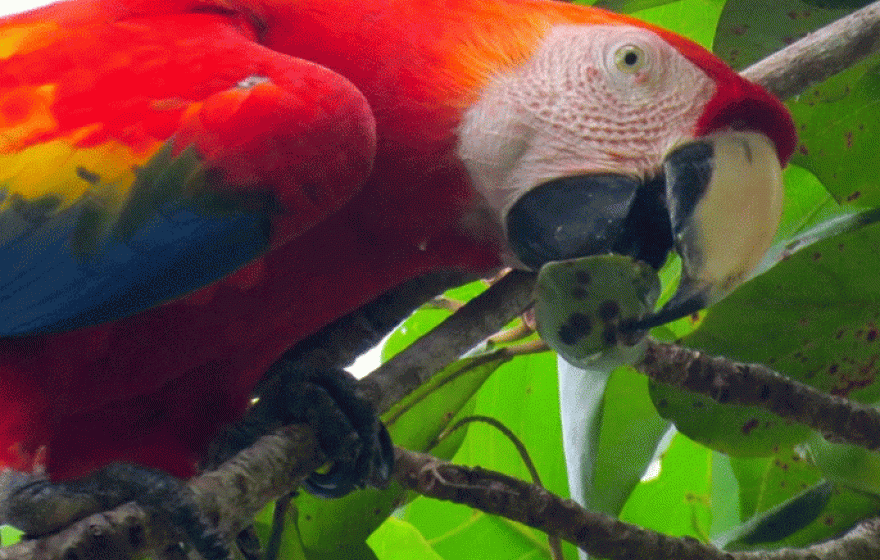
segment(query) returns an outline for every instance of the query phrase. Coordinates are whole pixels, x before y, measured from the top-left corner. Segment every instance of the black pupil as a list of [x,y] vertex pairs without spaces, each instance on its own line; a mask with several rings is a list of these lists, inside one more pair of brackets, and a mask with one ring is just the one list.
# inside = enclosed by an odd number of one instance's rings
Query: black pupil
[[633,51],[628,51],[624,56],[624,63],[628,66],[634,66],[638,61],[639,57],[637,53]]

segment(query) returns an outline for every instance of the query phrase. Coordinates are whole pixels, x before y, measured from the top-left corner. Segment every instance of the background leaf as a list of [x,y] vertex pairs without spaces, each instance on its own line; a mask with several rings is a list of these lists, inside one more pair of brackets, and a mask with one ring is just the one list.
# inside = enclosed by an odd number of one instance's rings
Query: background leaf
[[621,367],[614,370],[604,391],[601,427],[595,457],[595,468],[592,479],[590,500],[587,507],[613,515],[618,515],[630,494],[645,472],[663,435],[670,429],[670,423],[659,416],[648,395],[648,378],[628,367]]
[[[536,465],[545,487],[562,496],[568,496],[558,405],[558,389],[555,372],[555,355],[545,353],[516,358],[493,374],[476,395],[474,414],[491,416],[502,422],[520,438]],[[490,516],[463,506],[419,497],[401,511],[401,518],[417,526],[435,551],[446,559],[472,558],[476,551],[491,551],[490,556],[500,558],[549,558],[549,548],[545,534],[510,521]],[[471,424],[464,442],[452,460],[457,463],[480,466],[530,481],[529,475],[513,445],[495,429],[479,423]],[[567,557],[576,558],[573,546],[565,545]]]
[[793,534],[807,526],[820,516],[830,501],[833,491],[833,486],[830,482],[824,481],[803,491],[787,501],[776,506],[770,510],[752,518],[749,522],[731,532],[733,539],[724,543],[728,549],[738,549],[777,542]]
[[424,560],[442,560],[441,556],[437,554],[416,528],[410,524],[398,519],[392,518],[370,536],[368,543],[378,556],[386,560],[407,560],[416,558]]
[[622,520],[673,535],[688,535],[707,542],[711,535],[730,529],[738,523],[738,508],[736,502],[729,497],[737,494],[737,483],[730,466],[729,459],[700,445],[681,434],[676,434],[667,450],[660,457],[658,474],[638,485],[633,491],[620,514]]
[[619,13],[633,13],[638,11],[656,7],[675,2],[677,0],[598,0],[593,6]]
[[866,207],[880,206],[880,181],[876,172],[880,164],[880,150],[876,150],[876,139],[880,133],[880,54],[877,54],[812,88],[788,104],[798,124],[800,143],[792,161],[814,173],[828,189],[838,202]]
[[740,503],[740,517],[743,521],[755,515],[766,511],[776,505],[786,501],[820,482],[822,477],[818,468],[807,460],[801,453],[793,449],[784,449],[768,457],[760,458],[731,458],[731,465],[738,482]]
[[[765,533],[766,540],[761,538],[761,532],[753,529],[767,520],[785,526],[791,520],[786,520],[784,509],[780,515],[776,509],[757,515],[755,519],[729,532],[722,541],[728,550],[745,550],[791,548],[800,548],[838,536],[852,527],[859,521],[877,515],[880,510],[880,500],[875,496],[861,493],[821,481],[817,486],[830,486],[830,495],[816,516],[816,508],[807,513],[814,519],[804,526],[797,525],[794,531],[786,530],[779,534],[786,534],[782,538]],[[787,504],[795,508],[793,514],[805,520],[808,516],[797,514],[802,505],[795,498]],[[738,538],[742,534],[746,538]]]
[[[876,170],[880,164],[880,151],[873,148],[880,129],[880,55],[873,55],[864,61],[812,88],[787,103],[798,125],[799,145],[792,162],[814,173],[839,202],[870,206],[880,205],[880,190]],[[783,0],[762,6],[761,17],[755,17],[755,3],[748,0],[729,0],[722,11],[713,51],[735,68],[744,68],[815,30],[869,3],[865,1]]]
[[713,52],[735,69],[743,69],[772,53],[783,48],[816,29],[836,20],[850,12],[850,8],[824,8],[817,6],[818,2],[808,2],[801,0],[781,0],[757,4],[752,0],[726,0],[719,19],[713,47]]

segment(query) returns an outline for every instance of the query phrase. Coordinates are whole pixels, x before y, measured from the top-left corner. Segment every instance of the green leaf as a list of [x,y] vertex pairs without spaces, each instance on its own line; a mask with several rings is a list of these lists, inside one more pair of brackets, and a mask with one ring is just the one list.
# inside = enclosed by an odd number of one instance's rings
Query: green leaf
[[673,421],[681,432],[709,447],[730,455],[739,456],[755,456],[766,455],[783,446],[791,446],[804,439],[809,432],[806,428],[780,421],[777,417],[756,407],[720,406],[709,398],[662,384],[652,383],[650,393],[660,415]]
[[880,152],[876,148],[876,139],[880,133],[880,54],[876,54],[805,92],[788,105],[797,123],[801,143],[792,160],[815,174],[828,189],[838,202],[867,207],[880,206],[880,182],[877,171],[880,166]]
[[305,493],[298,495],[295,501],[297,512],[295,520],[302,546],[310,558],[317,555],[339,554],[346,558],[355,551],[362,550],[367,538],[391,513],[406,493],[397,483],[391,483],[388,488],[381,490],[370,488],[353,492],[345,497],[334,500],[324,500]]
[[374,551],[370,548],[366,542],[353,542],[346,546],[340,546],[332,550],[326,551],[308,551],[306,556],[307,560],[337,560],[342,557],[348,560],[378,560]]
[[726,531],[738,524],[740,512],[739,501],[731,497],[739,494],[739,486],[731,464],[731,457],[713,451],[712,458],[712,495],[711,500],[712,521],[710,535],[714,536]]
[[816,176],[809,171],[797,165],[789,164],[783,174],[785,190],[786,191],[781,220],[775,238],[779,242],[788,243],[794,238],[823,223],[843,215],[854,213],[852,209],[840,206],[828,192]]
[[630,14],[634,12],[668,4],[678,1],[679,0],[599,0],[592,5],[595,7],[606,9],[614,12]]
[[[430,443],[453,422],[454,418],[483,384],[497,369],[510,360],[509,354],[497,351],[457,361],[435,375],[425,384],[393,406],[382,418],[396,444],[414,450],[425,451]],[[453,450],[445,458],[451,457]]]
[[[880,399],[880,388],[874,383],[880,357],[880,284],[876,280],[876,271],[880,269],[880,254],[876,249],[880,241],[880,229],[875,213],[866,213],[858,219],[848,220],[849,229],[810,245],[784,259],[764,274],[752,280],[708,311],[699,328],[681,342],[687,346],[739,361],[764,363],[785,375],[812,385],[821,390],[867,402]],[[802,442],[810,432],[807,428],[784,421],[756,407],[719,405],[707,398],[682,392],[667,386],[652,384],[652,397],[662,415],[673,420],[681,431],[713,448],[735,455],[766,455]],[[840,231],[839,222],[828,231]]]
[[817,434],[809,440],[807,446],[810,456],[821,470],[825,477],[838,485],[850,488],[862,492],[880,496],[880,454],[865,449],[854,445],[831,443]]
[[741,519],[744,521],[790,499],[819,482],[822,476],[816,466],[804,458],[801,453],[792,449],[784,449],[769,457],[753,458],[731,458],[731,464],[739,485],[739,492]]
[[728,458],[699,445],[681,434],[676,434],[667,450],[660,456],[660,471],[658,475],[637,485],[621,511],[620,518],[625,521],[665,533],[680,536],[688,535],[707,542],[711,535],[726,530],[737,522],[736,501],[730,498],[736,495],[736,481],[730,469]]
[[880,498],[840,487],[828,482],[819,482],[782,504],[760,514],[716,540],[716,545],[722,545],[729,550],[760,550],[786,548],[800,548],[835,537],[849,530],[858,522],[868,517],[875,516],[880,508]]
[[612,373],[604,391],[600,433],[596,447],[589,508],[617,516],[633,489],[640,480],[652,458],[660,440],[669,428],[669,422],[659,416],[650,399],[648,392],[648,378],[627,367],[620,367]]
[[857,523],[867,518],[876,516],[880,508],[880,501],[877,497],[844,488],[834,485],[830,499],[820,514],[808,525],[784,538],[773,543],[766,543],[759,548],[800,548],[836,537],[852,528]]
[[[503,366],[487,380],[476,396],[475,414],[493,417],[510,429],[523,443],[537,467],[545,488],[560,495],[568,496],[564,459],[562,451],[558,385],[556,370],[556,356],[548,351],[544,353],[518,357]],[[472,424],[465,441],[453,460],[465,464],[476,464],[530,481],[530,476],[519,455],[510,441],[495,429],[483,424]]]
[[391,517],[371,535],[367,542],[380,560],[410,560],[414,559],[427,560],[442,560],[441,556],[437,554],[415,527],[404,521]]
[[[562,453],[555,356],[550,352],[536,355],[521,356],[506,364],[490,377],[477,394],[473,413],[494,417],[515,433],[525,446],[538,469],[544,485],[550,491],[563,496],[568,496],[564,457]],[[403,509],[402,518],[416,526],[441,557],[452,559],[472,558],[476,554],[488,554],[494,558],[549,558],[549,547],[544,533],[504,519],[492,517],[459,505],[422,498],[417,498]],[[452,461],[461,464],[475,464],[529,481],[530,476],[513,444],[494,428],[480,423],[470,424],[466,439]],[[568,558],[576,558],[573,547],[566,545]]]
[[818,518],[829,502],[832,494],[832,484],[828,482],[822,482],[802,492],[793,498],[762,514],[751,519],[745,524],[724,535],[717,543],[729,549],[737,550],[753,545],[777,542],[804,528]]
[[716,28],[725,0],[680,0],[631,13],[636,17],[682,35],[694,41],[707,48],[711,47],[715,34]]
[[541,560],[550,558],[546,535],[540,532],[503,518],[493,516],[450,502],[441,502],[419,496],[405,508],[404,519],[418,528],[432,548],[439,556],[453,560],[473,558],[477,555],[495,558],[527,558]]
[[0,541],[4,547],[19,542],[24,534],[23,532],[8,525],[0,525]]
[[[877,178],[877,170],[880,165],[880,153],[874,148],[880,125],[880,56],[876,54],[788,101],[788,105],[797,124],[800,144],[791,161],[813,172],[839,202],[857,204],[864,207],[880,205],[880,182]],[[751,0],[729,0],[721,15],[714,51],[735,68],[743,68],[782,48],[803,36],[867,3],[863,1],[785,0],[763,5],[758,18]]]

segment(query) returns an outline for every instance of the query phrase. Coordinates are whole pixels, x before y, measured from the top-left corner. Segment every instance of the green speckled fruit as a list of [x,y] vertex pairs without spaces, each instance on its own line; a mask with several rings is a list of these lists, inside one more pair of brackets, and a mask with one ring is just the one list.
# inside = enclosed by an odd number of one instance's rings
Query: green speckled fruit
[[598,353],[616,346],[618,342],[626,342],[619,329],[621,324],[639,319],[653,309],[660,290],[660,284],[654,268],[620,255],[600,255],[565,261],[551,262],[541,268],[536,287],[536,301],[535,308],[539,332],[544,340],[567,361],[574,365],[584,366]]

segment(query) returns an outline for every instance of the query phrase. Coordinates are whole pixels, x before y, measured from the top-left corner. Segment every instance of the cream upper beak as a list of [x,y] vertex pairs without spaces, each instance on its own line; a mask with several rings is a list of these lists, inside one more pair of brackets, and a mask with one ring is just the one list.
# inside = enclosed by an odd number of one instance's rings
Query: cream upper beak
[[682,256],[682,278],[677,292],[661,311],[638,322],[637,327],[646,328],[679,318],[721,300],[753,272],[770,246],[780,220],[784,193],[781,167],[773,142],[763,134],[747,131],[729,131],[682,145],[671,152],[665,160],[667,199],[676,251]]

